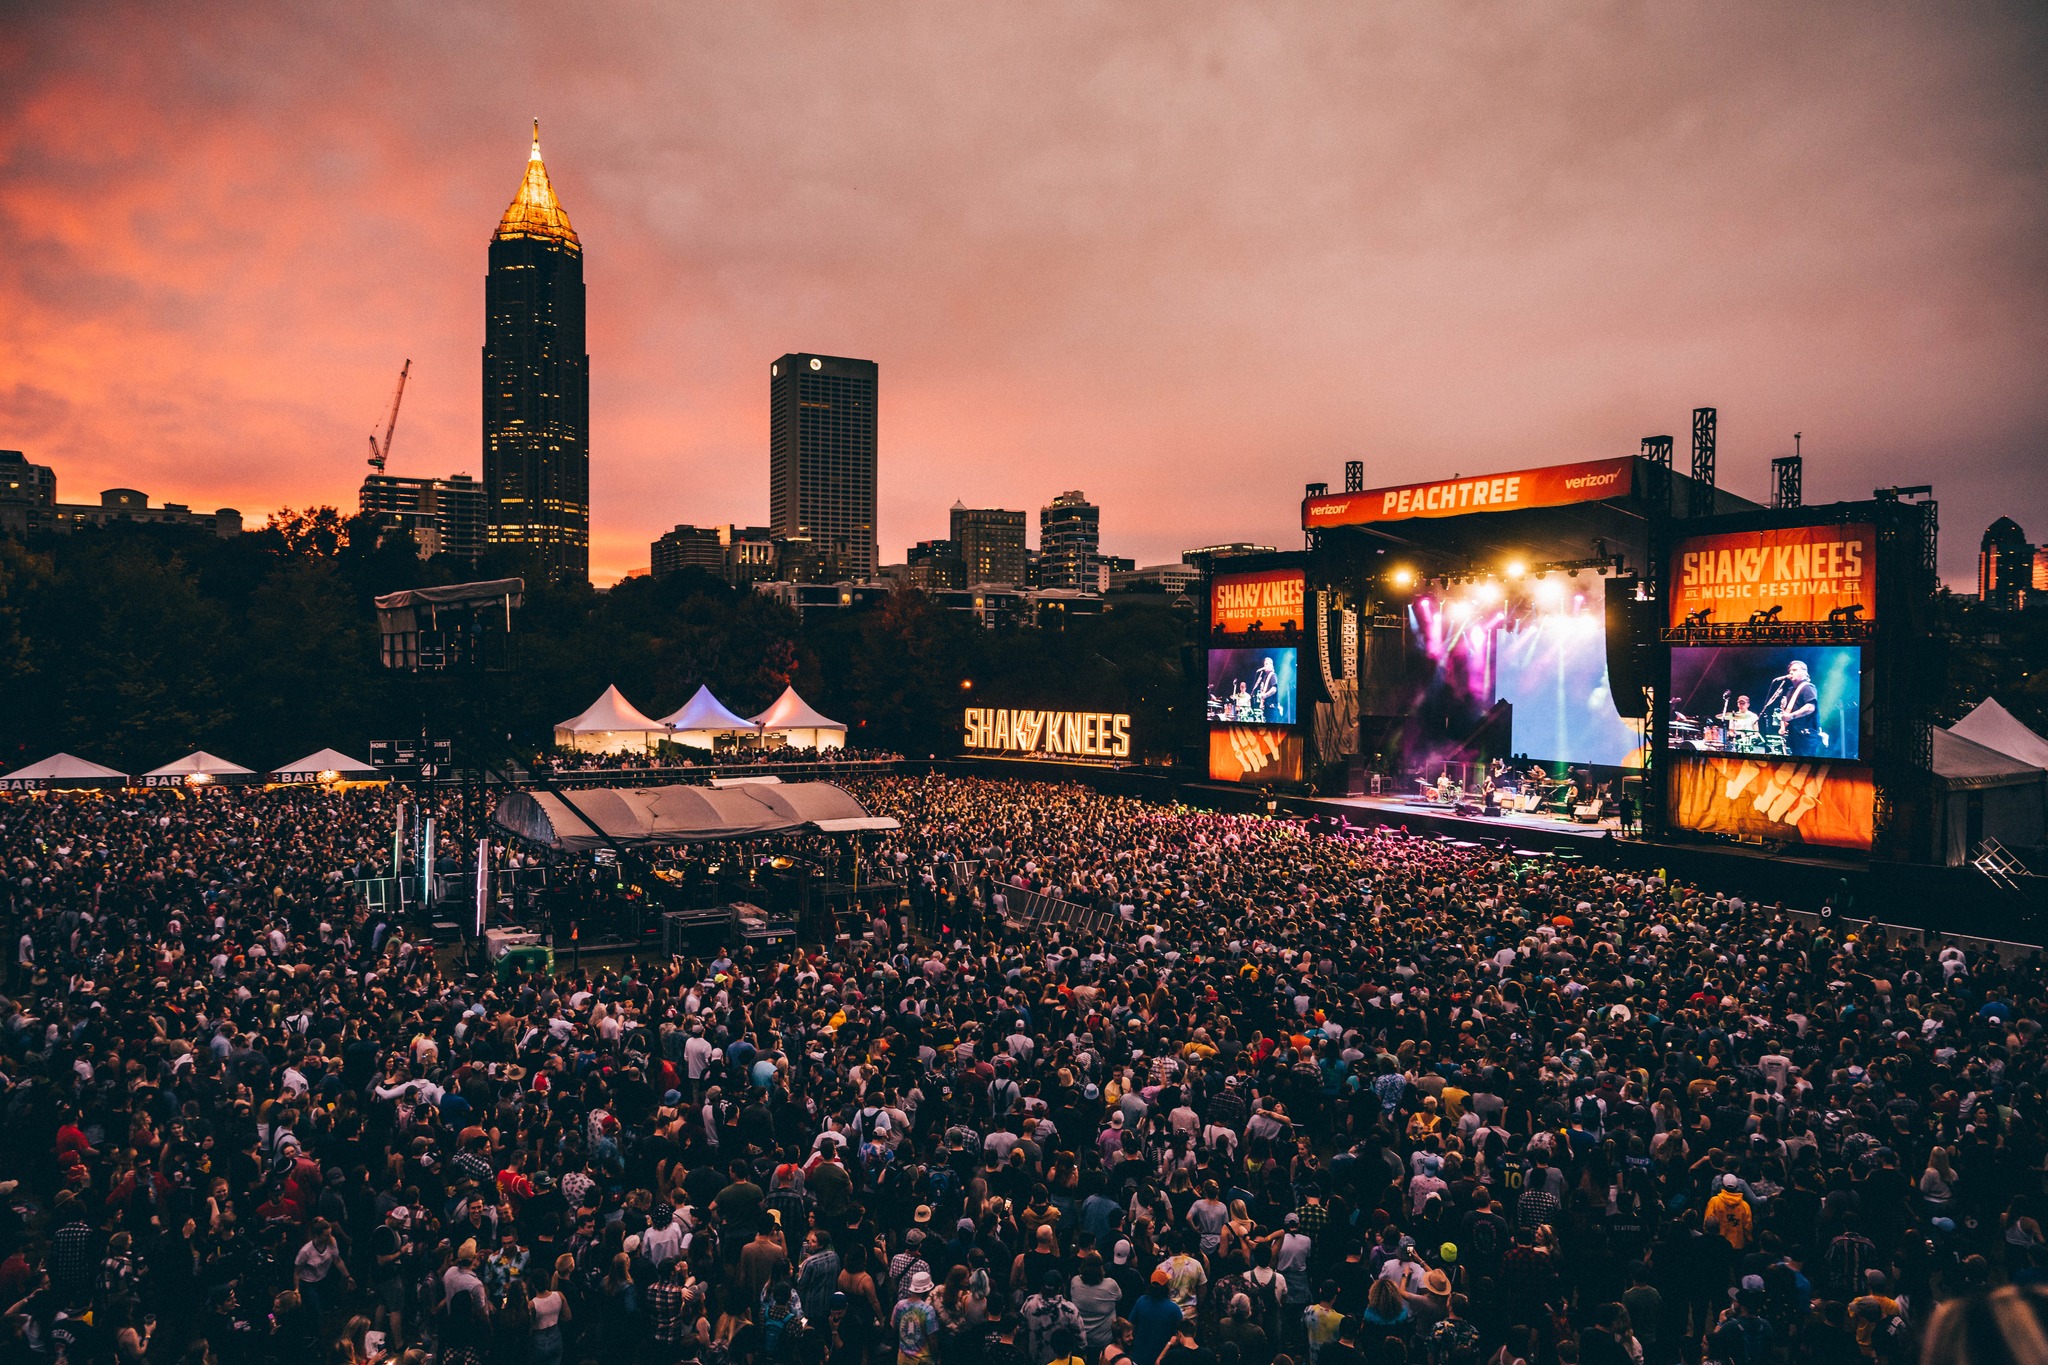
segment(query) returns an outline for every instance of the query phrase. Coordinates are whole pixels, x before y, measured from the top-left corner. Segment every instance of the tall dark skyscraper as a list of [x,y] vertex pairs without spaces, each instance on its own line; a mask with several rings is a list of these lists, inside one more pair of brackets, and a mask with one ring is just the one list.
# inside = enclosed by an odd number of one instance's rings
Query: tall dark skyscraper
[[1040,586],[1067,588],[1091,592],[1097,591],[1096,567],[1099,550],[1099,508],[1088,502],[1082,490],[1072,490],[1057,495],[1049,505],[1040,509]]
[[490,244],[486,292],[486,338],[483,350],[483,453],[489,545],[524,551],[535,570],[563,579],[587,580],[589,573],[588,357],[585,348],[585,301],[581,245],[553,190],[540,153],[537,120],[531,153],[520,189],[504,214]]
[[852,580],[873,580],[879,567],[876,527],[878,365],[867,360],[794,353],[781,356],[771,367],[770,472],[770,528],[778,537],[804,537],[837,555],[842,574]]

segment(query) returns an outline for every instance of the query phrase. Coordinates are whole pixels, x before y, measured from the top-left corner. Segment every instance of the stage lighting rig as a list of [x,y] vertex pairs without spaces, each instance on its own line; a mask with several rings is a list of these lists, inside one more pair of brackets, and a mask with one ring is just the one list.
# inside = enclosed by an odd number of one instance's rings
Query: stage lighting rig
[[1705,626],[1714,609],[1709,604],[1686,614],[1685,619],[1685,625],[1689,628],[1696,628]]
[[1854,624],[1864,609],[1862,603],[1852,603],[1830,610],[1827,618],[1828,624]]

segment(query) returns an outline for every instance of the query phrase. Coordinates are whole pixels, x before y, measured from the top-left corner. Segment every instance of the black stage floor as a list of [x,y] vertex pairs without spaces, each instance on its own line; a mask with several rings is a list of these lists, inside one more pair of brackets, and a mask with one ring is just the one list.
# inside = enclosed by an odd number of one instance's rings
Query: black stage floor
[[1317,797],[1305,803],[1318,815],[1341,815],[1354,823],[1373,825],[1400,825],[1461,839],[1494,842],[1509,838],[1519,846],[1549,851],[1561,848],[1578,848],[1619,835],[1619,821],[1610,818],[1595,824],[1573,822],[1538,813],[1508,813],[1495,817],[1458,814],[1453,808],[1403,797]]

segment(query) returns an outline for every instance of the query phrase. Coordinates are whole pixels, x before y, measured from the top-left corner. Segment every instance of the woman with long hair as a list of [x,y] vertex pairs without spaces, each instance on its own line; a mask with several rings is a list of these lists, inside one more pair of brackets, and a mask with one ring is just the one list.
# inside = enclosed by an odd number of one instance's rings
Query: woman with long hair
[[557,1257],[548,1290],[532,1298],[530,1305],[532,1313],[530,1328],[532,1338],[531,1355],[533,1365],[560,1365],[564,1350],[564,1327],[573,1317],[566,1291],[575,1271],[575,1258],[564,1252]]

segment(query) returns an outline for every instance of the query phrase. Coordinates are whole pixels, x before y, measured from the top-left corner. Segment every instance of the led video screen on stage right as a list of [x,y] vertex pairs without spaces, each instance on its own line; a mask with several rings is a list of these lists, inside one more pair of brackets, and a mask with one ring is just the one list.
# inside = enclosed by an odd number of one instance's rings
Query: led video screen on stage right
[[1695,752],[1844,760],[1859,759],[1862,697],[1862,650],[1856,646],[1770,646],[1679,647],[1671,650],[1671,718],[1668,743],[1671,749]]

